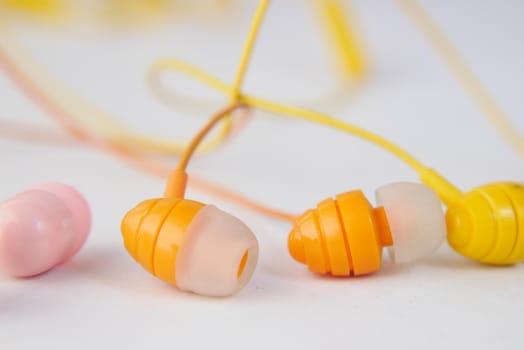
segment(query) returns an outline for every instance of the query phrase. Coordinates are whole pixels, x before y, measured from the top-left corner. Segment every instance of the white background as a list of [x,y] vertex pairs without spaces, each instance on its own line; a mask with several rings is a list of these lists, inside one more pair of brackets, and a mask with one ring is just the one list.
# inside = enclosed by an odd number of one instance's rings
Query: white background
[[[193,189],[189,191],[190,198],[213,203],[245,220],[257,235],[262,249],[258,266],[250,283],[236,296],[225,299],[209,299],[180,292],[147,274],[124,251],[119,230],[122,215],[141,200],[160,195],[165,181],[136,170],[115,159],[83,146],[63,147],[0,139],[1,178],[0,197],[6,198],[36,182],[55,180],[72,184],[84,193],[93,208],[94,226],[86,246],[72,261],[42,276],[28,280],[14,280],[0,274],[0,349],[180,348],[295,348],[304,349],[432,348],[520,349],[521,322],[524,311],[524,267],[493,268],[468,261],[444,246],[432,257],[413,266],[397,267],[386,261],[380,273],[359,279],[318,278],[288,256],[286,242],[290,226]],[[316,99],[332,90],[334,74],[311,8],[301,1],[275,2],[270,8],[243,90],[274,99],[319,109],[388,137],[439,171],[463,190],[497,180],[523,180],[524,162],[508,146],[453,79],[419,32],[393,2],[357,1],[354,6],[370,59],[368,81],[334,99]],[[205,19],[188,17],[166,27],[128,32],[93,33],[84,30],[65,33],[33,24],[15,26],[21,42],[59,81],[136,129],[167,137],[190,137],[208,114],[164,106],[152,97],[142,79],[147,68],[156,58],[174,56],[189,60],[231,82],[255,1],[250,1]],[[374,189],[387,182],[417,180],[416,174],[397,159],[367,143],[337,131],[304,122],[260,112],[242,133],[215,153],[194,159],[189,172],[214,181],[268,204],[297,213],[315,205],[318,201],[344,191],[362,187],[372,201]],[[517,127],[524,134],[522,94],[524,77],[524,5],[518,1],[422,2],[441,25]],[[0,76],[0,118],[29,121],[52,127],[51,123],[5,79]],[[168,83],[178,91],[215,100],[207,112],[224,105],[224,98],[186,79],[172,76]]]

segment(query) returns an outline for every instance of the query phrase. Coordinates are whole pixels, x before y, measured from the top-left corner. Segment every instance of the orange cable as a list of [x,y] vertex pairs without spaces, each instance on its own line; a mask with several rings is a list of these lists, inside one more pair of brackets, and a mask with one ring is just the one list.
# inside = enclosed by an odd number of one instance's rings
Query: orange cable
[[242,107],[242,105],[236,103],[229,106],[218,112],[209,119],[206,123],[197,133],[190,142],[182,154],[179,160],[176,170],[181,171],[185,171],[192,156],[200,144],[206,136],[216,124],[224,118],[229,116],[232,112]]
[[40,143],[44,143],[61,146],[70,146],[75,145],[74,140],[67,136],[57,131],[51,130],[47,128],[38,127],[30,123],[24,123],[12,121],[7,121],[0,118],[0,138],[3,138],[15,140],[22,140],[26,142]]
[[[168,176],[171,172],[169,168],[159,162],[155,162],[151,159],[141,154],[132,151],[110,141],[99,138],[89,131],[73,121],[66,111],[57,104],[48,96],[36,86],[32,83],[31,79],[18,69],[16,65],[12,63],[9,57],[0,50],[0,67],[14,84],[22,92],[49,117],[56,121],[69,134],[76,139],[124,160],[133,166],[159,176]],[[261,204],[233,191],[199,178],[192,176],[189,180],[190,185],[204,191],[234,202],[247,208],[275,218],[290,221],[294,220],[295,216]]]
[[235,103],[212,116],[196,134],[183,151],[176,168],[170,173],[164,194],[164,197],[169,198],[184,198],[187,187],[188,176],[186,170],[186,169],[193,154],[213,127],[215,127],[218,122],[225,118],[231,120],[230,114],[235,110],[241,107],[241,104]]

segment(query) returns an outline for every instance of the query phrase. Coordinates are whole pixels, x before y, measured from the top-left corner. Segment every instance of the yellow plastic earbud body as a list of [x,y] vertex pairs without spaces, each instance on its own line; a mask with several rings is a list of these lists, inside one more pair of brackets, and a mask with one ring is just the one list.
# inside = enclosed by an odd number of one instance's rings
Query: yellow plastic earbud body
[[446,218],[448,233],[448,242],[457,252],[465,256],[478,261],[491,264],[506,265],[524,261],[524,188],[522,184],[507,182],[484,185],[458,197],[449,203]]
[[357,190],[340,194],[335,199],[329,198],[319,203],[316,209],[306,211],[303,215],[296,219],[295,226],[288,236],[288,249],[292,257],[297,261],[307,265],[311,271],[323,274],[330,274],[336,276],[364,275],[373,273],[379,270],[381,265],[382,247],[392,245],[393,241],[386,216],[383,207],[373,209],[361,191]]

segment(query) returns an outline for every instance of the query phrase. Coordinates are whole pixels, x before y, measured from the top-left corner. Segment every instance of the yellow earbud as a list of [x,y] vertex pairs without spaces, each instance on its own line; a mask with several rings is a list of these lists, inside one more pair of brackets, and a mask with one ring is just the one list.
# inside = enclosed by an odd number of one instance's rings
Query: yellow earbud
[[500,265],[511,264],[524,261],[524,188],[520,183],[502,182],[481,186],[461,196],[449,204],[446,216],[449,243],[456,251],[465,256],[481,262]]
[[448,208],[446,216],[448,242],[457,252],[469,258],[485,263],[500,265],[512,264],[524,261],[524,188],[522,184],[511,182],[494,183],[482,186],[463,194],[435,171],[427,168],[420,172],[421,180],[437,192]]

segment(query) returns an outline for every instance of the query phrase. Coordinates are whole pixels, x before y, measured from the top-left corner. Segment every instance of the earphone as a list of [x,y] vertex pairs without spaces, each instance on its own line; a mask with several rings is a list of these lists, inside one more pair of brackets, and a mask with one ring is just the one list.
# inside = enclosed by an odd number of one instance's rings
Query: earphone
[[215,207],[184,198],[187,181],[186,167],[192,154],[205,136],[216,123],[239,107],[235,105],[216,114],[195,137],[188,147],[180,160],[177,168],[171,174],[163,197],[144,201],[128,212],[122,220],[121,229],[125,248],[134,259],[141,264],[143,268],[162,280],[184,290],[207,296],[229,296],[240,290],[249,280],[254,271],[258,258],[258,243],[253,233],[242,221]]
[[377,199],[381,207],[373,210],[359,191],[345,193],[319,203],[316,209],[307,211],[297,220],[288,240],[288,249],[294,259],[307,265],[311,271],[345,276],[366,274],[377,271],[380,266],[381,247],[389,246],[393,261],[399,263],[409,263],[426,257],[439,247],[446,237],[451,247],[462,255],[480,262],[498,265],[508,265],[524,261],[524,187],[517,183],[496,183],[482,186],[465,194],[456,193],[445,201],[449,206],[444,219],[439,199],[433,191],[424,185],[403,183],[386,185],[377,190]]
[[[491,184],[474,189],[465,194],[434,170],[424,165],[403,149],[382,137],[369,131],[336,119],[318,112],[285,105],[251,95],[241,94],[239,100],[248,106],[321,124],[352,134],[383,148],[402,160],[415,170],[423,183],[435,191],[448,208],[445,217],[448,243],[459,253],[474,260],[486,263],[501,265],[524,261],[523,251],[524,223],[524,198],[521,184],[508,182]],[[172,58],[169,66],[163,60],[162,65],[187,74],[227,95],[231,93],[231,87],[196,67]],[[288,215],[279,213],[278,217],[284,218]],[[265,210],[264,212],[273,216],[278,216]]]
[[[446,221],[449,242],[460,253],[476,260],[497,264],[506,264],[522,261],[522,236],[522,208],[523,204],[522,188],[517,184],[496,184],[485,186],[464,195],[438,175],[414,160],[405,152],[378,136],[320,114],[278,104],[255,97],[241,94],[239,100],[249,105],[322,123],[359,135],[386,148],[405,160],[421,174],[422,181],[434,189],[448,206]],[[395,248],[395,259],[399,262],[415,261],[437,247],[438,237],[442,237],[441,231],[436,235],[435,242],[427,240],[421,233],[410,229],[420,227],[414,223],[406,229],[403,225],[397,226],[396,218],[403,218],[404,211],[396,217],[393,196],[388,200],[379,200],[379,207],[374,210],[368,209],[368,216],[372,221],[368,226],[366,242],[338,235],[336,239],[340,242],[340,238],[348,240],[348,246],[343,253],[341,246],[339,257],[351,257],[363,247],[370,253],[361,254],[364,258],[359,260],[358,272],[348,261],[349,274],[359,275],[376,271],[380,265],[377,257],[383,246]],[[161,234],[163,230],[162,219],[165,223],[173,221],[175,226],[185,233],[183,237],[200,237],[198,227],[207,227],[209,233],[210,222],[216,222],[208,217],[204,210],[207,206],[195,204],[194,212],[186,210],[180,203],[191,203],[180,195],[169,195],[153,204],[150,211],[143,211],[143,206],[148,207],[149,202],[140,205],[126,217],[123,227],[124,240],[128,239],[130,253],[155,275],[159,270],[150,261],[155,258],[155,250],[163,241]],[[167,243],[170,259],[167,264],[168,270],[163,278],[185,290],[189,290],[209,295],[226,295],[237,290],[241,283],[232,287],[233,278],[227,281],[228,288],[224,288],[219,292],[210,290],[208,283],[212,274],[207,270],[207,277],[196,282],[188,284],[174,277],[179,269],[186,270],[183,257],[191,254],[186,252],[197,250],[199,240],[187,238],[185,243],[181,237],[180,241]],[[309,236],[317,235],[320,248],[319,256],[324,260],[325,268],[314,267],[321,272],[333,272],[333,266],[328,266],[332,271],[327,271],[325,259],[331,258],[329,250],[331,246],[324,248],[322,239],[323,231],[314,227],[325,223],[315,221],[315,215],[319,216],[324,207],[319,204],[316,210],[309,213],[300,221],[301,225],[310,225]],[[254,268],[253,260],[249,260],[250,264],[246,272],[250,246],[245,244],[248,250],[239,249],[230,265],[227,276],[250,276]],[[306,247],[301,247],[303,236],[301,227],[300,235],[294,229],[290,245],[292,253],[298,260],[307,260]],[[204,73],[202,80],[210,81],[221,90],[232,96],[237,94],[228,86]],[[405,247],[420,241],[421,245],[415,244],[417,256],[411,257],[401,253]],[[143,225],[149,226],[149,215],[160,219],[160,223],[155,222],[152,229],[142,230]],[[159,215],[154,207],[161,202],[166,205],[165,211],[160,210]],[[242,228],[238,237],[250,237],[251,233]],[[132,242],[143,242],[144,251],[132,246]],[[337,202],[346,202],[348,194],[337,196]],[[351,191],[352,200],[363,202],[362,198]],[[435,220],[430,223],[443,222],[442,217],[435,214]],[[401,204],[405,204],[402,198],[407,195],[403,191],[399,191]],[[223,217],[222,212],[215,215],[209,213],[210,217]],[[359,263],[369,256],[370,262]],[[368,220],[366,216],[359,216],[363,221]],[[242,226],[236,221],[231,226]],[[415,237],[404,241],[402,237]],[[201,212],[205,219],[199,220]],[[173,204],[166,199],[176,200]],[[228,237],[232,242],[237,238]],[[180,173],[173,178],[182,177]],[[409,235],[412,231],[417,235]],[[208,266],[198,271],[204,271]],[[180,204],[183,208],[177,209]],[[220,219],[217,224],[224,220]]]
[[381,265],[382,247],[388,247],[393,261],[397,263],[410,263],[426,257],[439,247],[445,239],[446,229],[444,217],[438,197],[434,191],[424,185],[413,183],[393,183],[379,188],[376,192],[378,207],[373,209],[361,191],[357,190],[343,193],[320,202],[314,210],[308,210],[297,218],[288,237],[288,249],[291,256],[297,261],[307,265],[310,270],[322,274],[330,274],[336,276],[357,276],[370,274],[379,270]]
[[91,225],[91,213],[88,203],[78,191],[67,185],[59,183],[43,183],[32,187],[25,191],[16,195],[0,204],[0,269],[12,276],[19,277],[26,277],[38,275],[51,269],[57,265],[66,261],[76,254],[82,246],[87,238]]
[[[451,246],[463,255],[478,261],[495,264],[511,264],[524,260],[523,220],[524,206],[524,187],[516,183],[502,183],[483,186],[464,195],[434,170],[424,166],[407,153],[388,141],[378,136],[317,113],[298,110],[305,117],[323,121],[347,130],[381,145],[399,156],[415,168],[426,185],[411,183],[397,183],[384,186],[377,190],[378,208],[372,208],[360,190],[337,195],[335,199],[327,199],[319,203],[316,209],[308,211],[294,219],[294,227],[288,236],[288,249],[294,259],[305,264],[314,272],[339,276],[363,275],[377,272],[381,265],[382,247],[388,247],[395,263],[411,263],[428,256],[440,246],[447,236]],[[213,117],[194,139],[169,182],[167,193],[175,193],[166,197],[183,198],[186,181],[185,168],[192,152],[214,124],[227,115],[231,107]],[[148,205],[142,204],[135,209],[138,213],[128,214],[122,223],[124,240],[135,242],[140,238],[128,232],[138,232],[143,217],[149,216]],[[157,218],[151,230],[146,227],[146,242],[155,241],[162,230],[162,225]],[[136,260],[141,261],[136,249],[126,244],[126,248]],[[152,273],[159,275],[147,263],[150,252],[143,266]],[[448,210],[445,217],[442,209],[441,200],[447,204]],[[213,295],[204,289],[192,289],[200,294]],[[193,214],[185,214],[181,211],[180,218],[193,219]],[[190,232],[190,223],[177,225]],[[235,254],[235,261],[241,266],[240,254]],[[146,243],[149,252],[151,243]],[[183,244],[177,242],[177,249]]]
[[499,265],[509,265],[524,261],[524,185],[513,182],[499,182],[485,185],[472,190],[466,194],[458,195],[447,201],[448,207],[446,218],[448,233],[448,242],[456,251],[465,256],[484,263]]
[[[144,201],[127,213],[122,222],[122,232],[124,244],[130,255],[148,271],[159,278],[184,290],[208,296],[227,296],[236,292],[245,285],[254,271],[258,254],[258,243],[250,229],[238,219],[211,206],[183,198],[187,182],[186,169],[191,156],[198,145],[213,126],[240,106],[233,105],[212,117],[193,139],[169,179],[164,197]],[[378,207],[373,209],[360,190],[346,192],[320,202],[315,209],[309,210],[294,219],[294,226],[288,237],[288,249],[294,259],[305,264],[314,272],[339,276],[359,276],[373,273],[381,269],[382,247],[389,247],[394,263],[411,263],[428,256],[440,246],[446,237],[446,221],[437,192],[425,185],[413,183],[394,183],[379,188],[376,193]],[[439,190],[439,194],[451,203],[447,216],[448,222],[462,222],[461,212],[475,206],[469,203],[468,195],[462,196],[459,191],[434,171],[424,168],[421,174],[423,180]],[[511,249],[493,254],[501,263],[518,249],[516,226],[518,222],[514,220],[514,227],[507,226],[509,237],[502,236],[497,239]],[[478,227],[479,232],[470,232],[477,240],[485,241],[485,235],[493,232]],[[458,237],[465,232],[461,228],[449,231],[452,237]],[[516,208],[523,205],[517,200],[515,204]],[[484,222],[490,219],[490,215],[485,215]],[[478,246],[472,246],[473,250],[478,251]],[[520,194],[518,186],[514,193]],[[408,159],[418,163],[405,154]]]

